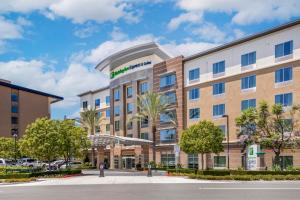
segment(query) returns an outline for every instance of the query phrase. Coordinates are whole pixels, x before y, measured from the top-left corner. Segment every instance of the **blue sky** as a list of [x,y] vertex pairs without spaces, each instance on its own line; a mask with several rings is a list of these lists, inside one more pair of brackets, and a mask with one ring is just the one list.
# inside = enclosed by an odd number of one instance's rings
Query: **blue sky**
[[108,83],[106,76],[94,70],[95,65],[101,60],[115,52],[134,45],[152,41],[158,42],[165,50],[174,55],[189,55],[281,24],[299,18],[300,12],[300,0],[288,0],[284,1],[276,0],[242,0],[238,1],[234,0],[8,0],[0,2],[0,78],[11,80],[13,83],[62,96],[66,99],[62,102],[52,105],[52,118],[61,118],[65,115],[72,117],[77,115],[79,108],[79,99],[76,95],[87,90],[99,88]]

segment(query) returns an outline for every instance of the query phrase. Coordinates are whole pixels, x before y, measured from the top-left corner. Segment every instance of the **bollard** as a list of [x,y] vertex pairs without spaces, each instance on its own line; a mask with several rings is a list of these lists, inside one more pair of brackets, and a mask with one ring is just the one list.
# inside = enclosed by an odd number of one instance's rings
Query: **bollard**
[[104,177],[104,164],[102,163],[100,163],[99,170],[100,170],[100,174],[99,177]]
[[152,173],[151,166],[149,163],[148,168],[148,172],[147,177],[152,177]]

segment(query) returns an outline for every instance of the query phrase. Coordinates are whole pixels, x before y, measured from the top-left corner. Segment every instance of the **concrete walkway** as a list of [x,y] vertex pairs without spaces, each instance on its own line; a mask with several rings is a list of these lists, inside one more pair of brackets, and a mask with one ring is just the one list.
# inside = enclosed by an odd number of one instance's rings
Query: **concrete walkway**
[[161,184],[165,184],[188,183],[199,183],[212,182],[210,181],[205,181],[190,179],[183,177],[179,177],[157,176],[150,177],[142,176],[112,176],[100,177],[92,175],[86,175],[84,176],[79,176],[64,178],[58,178],[40,179],[40,180],[36,182],[16,184],[10,185],[4,185],[0,186],[0,187],[11,186],[40,186],[63,185],[87,185],[110,184],[152,184],[158,183]]

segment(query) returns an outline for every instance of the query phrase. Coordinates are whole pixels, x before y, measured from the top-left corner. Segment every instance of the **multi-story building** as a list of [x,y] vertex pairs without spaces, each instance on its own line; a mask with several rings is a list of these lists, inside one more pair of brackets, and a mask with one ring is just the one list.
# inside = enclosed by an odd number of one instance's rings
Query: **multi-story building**
[[[134,47],[115,54],[102,61],[96,68],[105,73],[110,74],[111,80],[108,86],[111,107],[110,128],[110,135],[147,139],[151,141],[156,140],[156,163],[170,166],[174,166],[176,162],[185,167],[198,167],[201,161],[197,155],[191,155],[178,151],[177,145],[180,139],[182,130],[201,120],[211,120],[223,130],[225,151],[218,155],[212,154],[205,154],[204,165],[209,168],[224,168],[228,165],[232,168],[237,168],[246,165],[246,156],[237,136],[237,128],[235,124],[235,118],[239,116],[242,110],[252,107],[256,107],[260,101],[265,100],[270,104],[281,103],[284,107],[288,107],[299,102],[300,98],[300,37],[300,20],[298,20],[260,33],[249,36],[209,50],[187,57],[180,57],[171,58],[154,43]],[[168,95],[173,107],[168,114],[162,112],[155,139],[150,133],[149,122],[128,124],[128,119],[137,112],[135,104],[137,96],[149,90]],[[149,158],[144,159],[145,163],[150,161],[153,153],[150,146],[143,148],[126,146],[124,155],[133,158],[138,154],[149,154]],[[284,165],[293,164],[300,167],[300,151],[285,150],[282,154],[282,161]],[[271,150],[265,149],[253,161],[259,167],[271,166],[274,155]],[[176,117],[177,122],[176,127],[169,122],[169,113]],[[123,152],[118,150],[115,155],[123,156]],[[227,150],[227,143],[229,143],[229,154]],[[85,94],[80,98],[85,99]],[[228,154],[230,159],[228,164]]]
[[27,125],[33,122],[38,118],[45,117],[50,117],[50,104],[63,100],[63,98],[61,97],[38,91],[15,85],[8,81],[0,80],[0,118],[0,137],[10,137],[13,135],[18,135],[20,138],[25,132]]

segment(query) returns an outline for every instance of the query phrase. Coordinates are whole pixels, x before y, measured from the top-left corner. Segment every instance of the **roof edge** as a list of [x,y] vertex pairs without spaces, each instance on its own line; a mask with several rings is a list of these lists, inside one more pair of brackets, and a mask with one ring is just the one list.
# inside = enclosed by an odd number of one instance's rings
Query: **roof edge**
[[8,87],[13,89],[20,90],[31,93],[44,96],[51,98],[52,98],[55,100],[50,103],[54,103],[62,100],[65,98],[59,96],[47,93],[32,89],[20,86],[6,82],[0,81],[0,86]]
[[207,50],[205,51],[200,52],[190,56],[185,57],[183,60],[185,63],[185,61],[189,61],[193,59],[214,53],[228,48],[234,46],[253,40],[270,34],[289,28],[300,24],[300,19],[296,19],[287,23],[277,26],[271,28],[261,32],[247,36],[243,38],[227,43],[224,44]]
[[107,87],[102,87],[95,90],[91,90],[81,93],[76,96],[81,97],[88,94],[94,94],[98,92],[105,91],[103,90],[109,89],[109,86],[105,86]]

